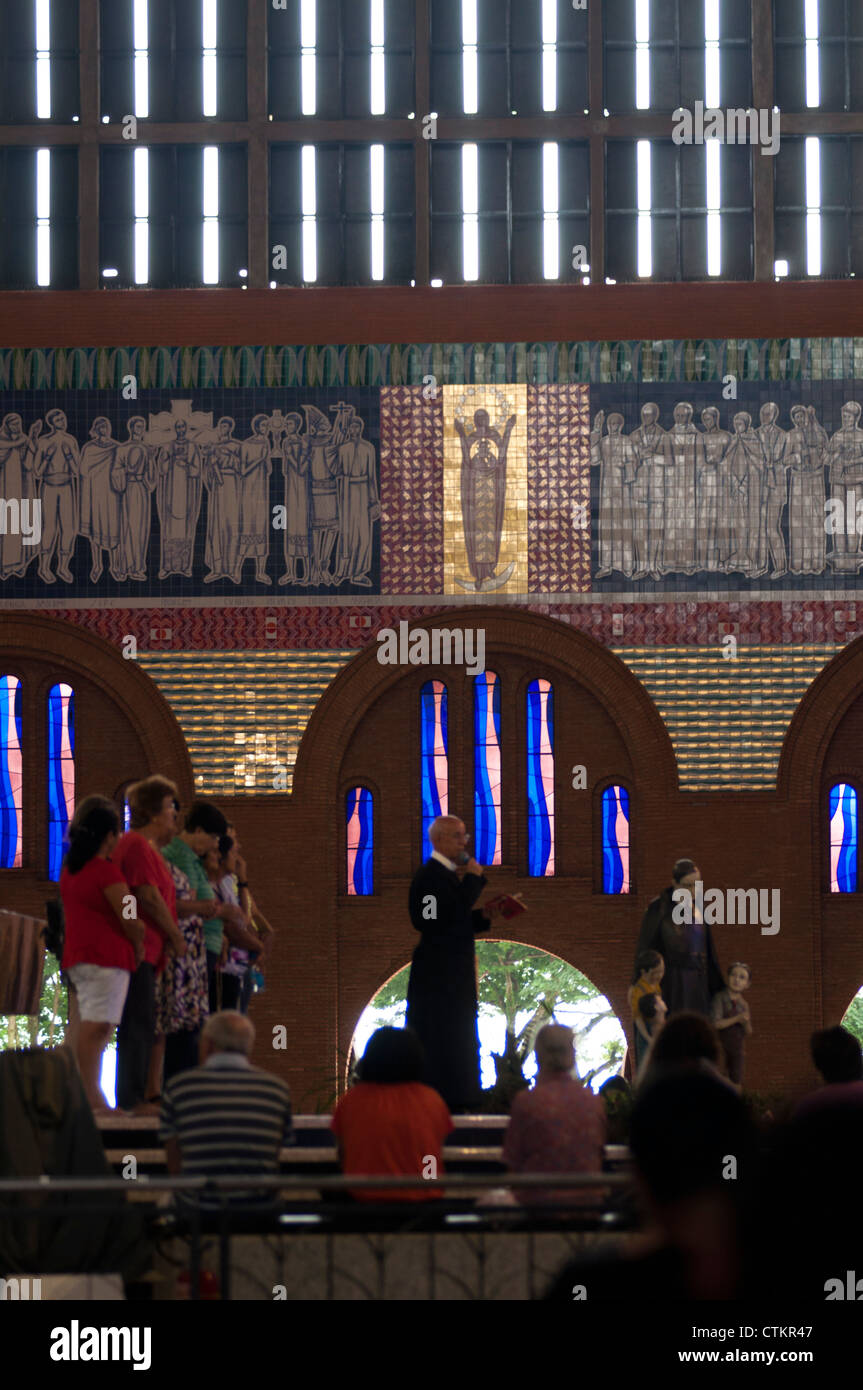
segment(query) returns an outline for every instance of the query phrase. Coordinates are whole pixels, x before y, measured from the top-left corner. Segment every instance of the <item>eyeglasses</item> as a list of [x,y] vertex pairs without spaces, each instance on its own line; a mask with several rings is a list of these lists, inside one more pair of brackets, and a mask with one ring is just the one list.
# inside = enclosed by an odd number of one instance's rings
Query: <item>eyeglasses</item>
[[179,813],[180,809],[180,804],[177,799],[173,799],[171,804],[175,812]]

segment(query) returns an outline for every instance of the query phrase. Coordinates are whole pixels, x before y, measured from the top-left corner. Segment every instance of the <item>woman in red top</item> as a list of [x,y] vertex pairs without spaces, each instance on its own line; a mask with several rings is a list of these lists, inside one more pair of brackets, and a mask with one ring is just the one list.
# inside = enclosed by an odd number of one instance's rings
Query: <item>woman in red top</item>
[[[340,1161],[344,1174],[436,1178],[442,1175],[443,1142],[454,1127],[446,1104],[438,1092],[421,1082],[425,1060],[420,1040],[411,1030],[386,1027],[377,1030],[369,1041],[357,1069],[358,1081],[338,1102],[330,1125],[336,1136]],[[360,1201],[419,1201],[441,1197],[440,1189],[355,1190],[350,1195]]]
[[128,906],[134,900],[120,870],[111,862],[110,855],[119,838],[120,822],[115,804],[103,796],[88,796],[78,806],[68,829],[69,848],[61,871],[60,890],[66,922],[62,965],[76,991],[81,1022],[75,1052],[87,1097],[94,1111],[109,1110],[99,1084],[102,1054],[122,1013],[131,975],[143,955],[145,927],[136,917],[128,918]]

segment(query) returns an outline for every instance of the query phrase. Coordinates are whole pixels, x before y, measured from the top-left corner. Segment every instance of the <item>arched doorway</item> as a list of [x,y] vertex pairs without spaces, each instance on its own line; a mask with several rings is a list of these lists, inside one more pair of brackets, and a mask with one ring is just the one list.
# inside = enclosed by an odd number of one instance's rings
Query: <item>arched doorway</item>
[[[483,1090],[491,1090],[496,1081],[498,1064],[508,1055],[516,1057],[525,1080],[532,1081],[537,1072],[533,1049],[536,1034],[544,1023],[553,1021],[571,1027],[575,1035],[576,1075],[595,1090],[623,1068],[627,1043],[624,1030],[608,1000],[584,973],[552,954],[511,940],[477,940],[477,961],[481,1079]],[[410,965],[405,965],[384,983],[360,1015],[351,1044],[348,1072],[354,1060],[361,1056],[371,1034],[381,1026],[404,1027],[405,1001]]]
[[[428,685],[446,687],[446,783],[437,763],[433,792],[465,820],[474,839],[487,835],[490,886],[498,891],[523,893],[529,911],[508,926],[511,937],[566,961],[579,961],[619,1019],[627,1018],[627,993],[640,918],[657,863],[671,862],[666,807],[679,789],[676,762],[668,732],[645,689],[619,659],[596,641],[558,621],[513,609],[464,609],[425,617],[410,628],[433,639],[435,632],[483,633],[485,663],[481,675],[453,663],[389,665],[378,660],[382,648],[374,642],[339,674],[314,711],[298,752],[291,807],[302,820],[303,841],[315,846],[316,873],[303,886],[303,917],[314,925],[316,953],[295,964],[294,985],[316,999],[317,1054],[325,1047],[339,1090],[357,1021],[379,988],[407,962],[417,940],[407,912],[408,886],[423,855],[424,820],[434,802],[423,781],[437,734],[443,729],[442,700],[428,697]],[[607,789],[625,789],[630,828],[624,889],[606,887],[604,794]],[[481,777],[477,761],[477,689],[481,680],[486,737],[497,741]],[[534,854],[532,819],[539,825],[540,854]],[[431,735],[422,723],[429,710],[435,711]],[[479,787],[485,788],[484,822],[479,809]]]

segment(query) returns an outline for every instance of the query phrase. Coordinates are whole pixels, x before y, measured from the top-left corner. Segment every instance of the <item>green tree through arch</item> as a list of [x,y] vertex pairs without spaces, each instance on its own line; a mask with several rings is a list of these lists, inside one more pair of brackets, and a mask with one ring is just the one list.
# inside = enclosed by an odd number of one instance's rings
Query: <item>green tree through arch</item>
[[[483,1019],[504,1022],[505,1040],[502,1051],[492,1054],[502,1088],[515,1090],[534,1069],[530,1059],[537,1032],[545,1023],[555,1020],[574,1028],[577,1076],[586,1084],[599,1084],[621,1068],[627,1047],[624,1032],[610,1004],[588,977],[562,959],[536,948],[508,940],[478,941],[476,946],[481,1035]],[[409,965],[393,976],[376,994],[358,1024],[357,1042],[360,1052],[366,1037],[378,1026],[403,1024]]]

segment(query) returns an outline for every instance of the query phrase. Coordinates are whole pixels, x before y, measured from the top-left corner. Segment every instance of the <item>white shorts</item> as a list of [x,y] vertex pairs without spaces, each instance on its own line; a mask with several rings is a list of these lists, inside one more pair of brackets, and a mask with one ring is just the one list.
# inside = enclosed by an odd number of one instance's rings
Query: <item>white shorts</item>
[[81,1020],[118,1025],[121,1019],[130,981],[130,971],[117,967],[106,967],[93,964],[82,963],[71,967],[67,972],[76,992]]

